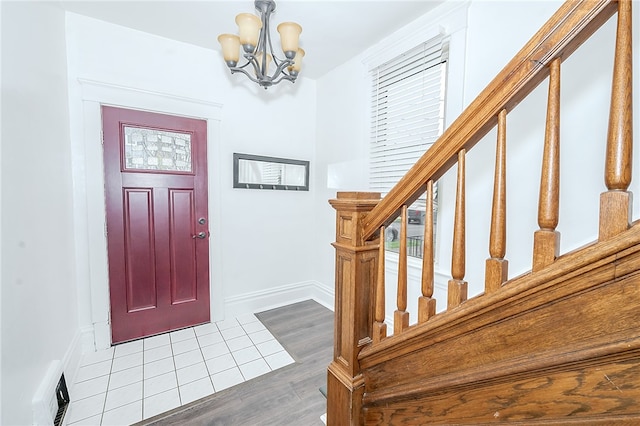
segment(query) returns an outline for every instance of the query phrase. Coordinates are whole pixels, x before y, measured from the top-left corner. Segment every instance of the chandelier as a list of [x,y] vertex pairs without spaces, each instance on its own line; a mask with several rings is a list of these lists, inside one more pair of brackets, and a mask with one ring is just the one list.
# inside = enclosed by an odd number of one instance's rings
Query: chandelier
[[[305,53],[298,45],[299,36],[303,28],[295,22],[283,22],[276,27],[280,35],[282,51],[284,52],[284,59],[278,59],[274,53],[272,45],[269,27],[270,16],[275,10],[275,0],[255,0],[255,7],[260,13],[260,17],[249,13],[242,13],[236,16],[235,20],[239,30],[239,35],[229,34],[221,34],[218,38],[222,48],[224,59],[232,74],[238,72],[245,74],[248,78],[266,89],[285,79],[294,83],[300,72],[302,59]],[[243,52],[243,56],[246,61],[243,65],[238,66],[241,45]],[[270,67],[275,70],[269,75]],[[246,69],[252,69],[253,73]]]

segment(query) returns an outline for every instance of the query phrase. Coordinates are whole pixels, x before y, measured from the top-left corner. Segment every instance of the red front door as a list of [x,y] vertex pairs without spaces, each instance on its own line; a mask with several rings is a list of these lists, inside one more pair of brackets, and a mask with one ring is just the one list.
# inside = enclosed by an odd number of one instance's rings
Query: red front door
[[206,121],[104,106],[102,110],[103,129],[107,232],[112,342],[117,343],[206,322],[210,320],[208,219],[207,198]]

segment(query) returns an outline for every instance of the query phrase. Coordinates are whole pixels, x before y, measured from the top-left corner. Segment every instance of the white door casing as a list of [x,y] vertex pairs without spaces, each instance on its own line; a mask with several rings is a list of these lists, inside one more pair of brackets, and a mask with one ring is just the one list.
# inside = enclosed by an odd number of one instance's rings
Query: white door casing
[[81,131],[77,130],[82,139],[73,143],[74,210],[76,225],[76,260],[78,276],[78,299],[82,336],[83,352],[105,349],[111,346],[111,335],[109,313],[109,281],[108,277],[104,179],[101,136],[102,126],[100,107],[106,105],[164,113],[207,120],[208,161],[211,172],[209,178],[210,250],[211,320],[215,321],[223,318],[224,308],[222,292],[220,260],[222,250],[215,241],[221,230],[220,175],[220,127],[222,105],[213,102],[148,91],[79,78],[82,102]]

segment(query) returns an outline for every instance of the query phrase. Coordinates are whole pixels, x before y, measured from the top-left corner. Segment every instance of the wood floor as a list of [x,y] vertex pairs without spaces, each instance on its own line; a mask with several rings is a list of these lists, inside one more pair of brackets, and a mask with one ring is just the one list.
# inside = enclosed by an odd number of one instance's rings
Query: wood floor
[[310,300],[263,312],[256,315],[294,359],[295,363],[163,414],[136,424],[139,425],[219,425],[232,426],[285,425],[308,426],[324,425],[319,417],[326,412],[326,398],[318,391],[320,387],[326,385],[327,367],[332,359],[333,349],[333,312],[314,301]]

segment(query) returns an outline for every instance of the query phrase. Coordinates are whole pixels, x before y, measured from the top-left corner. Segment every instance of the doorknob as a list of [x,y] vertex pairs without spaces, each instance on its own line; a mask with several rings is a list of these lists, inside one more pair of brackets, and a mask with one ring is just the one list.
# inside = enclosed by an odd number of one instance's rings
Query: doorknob
[[197,238],[202,239],[206,238],[207,234],[206,232],[202,231],[196,235],[192,235],[192,238],[195,239]]

